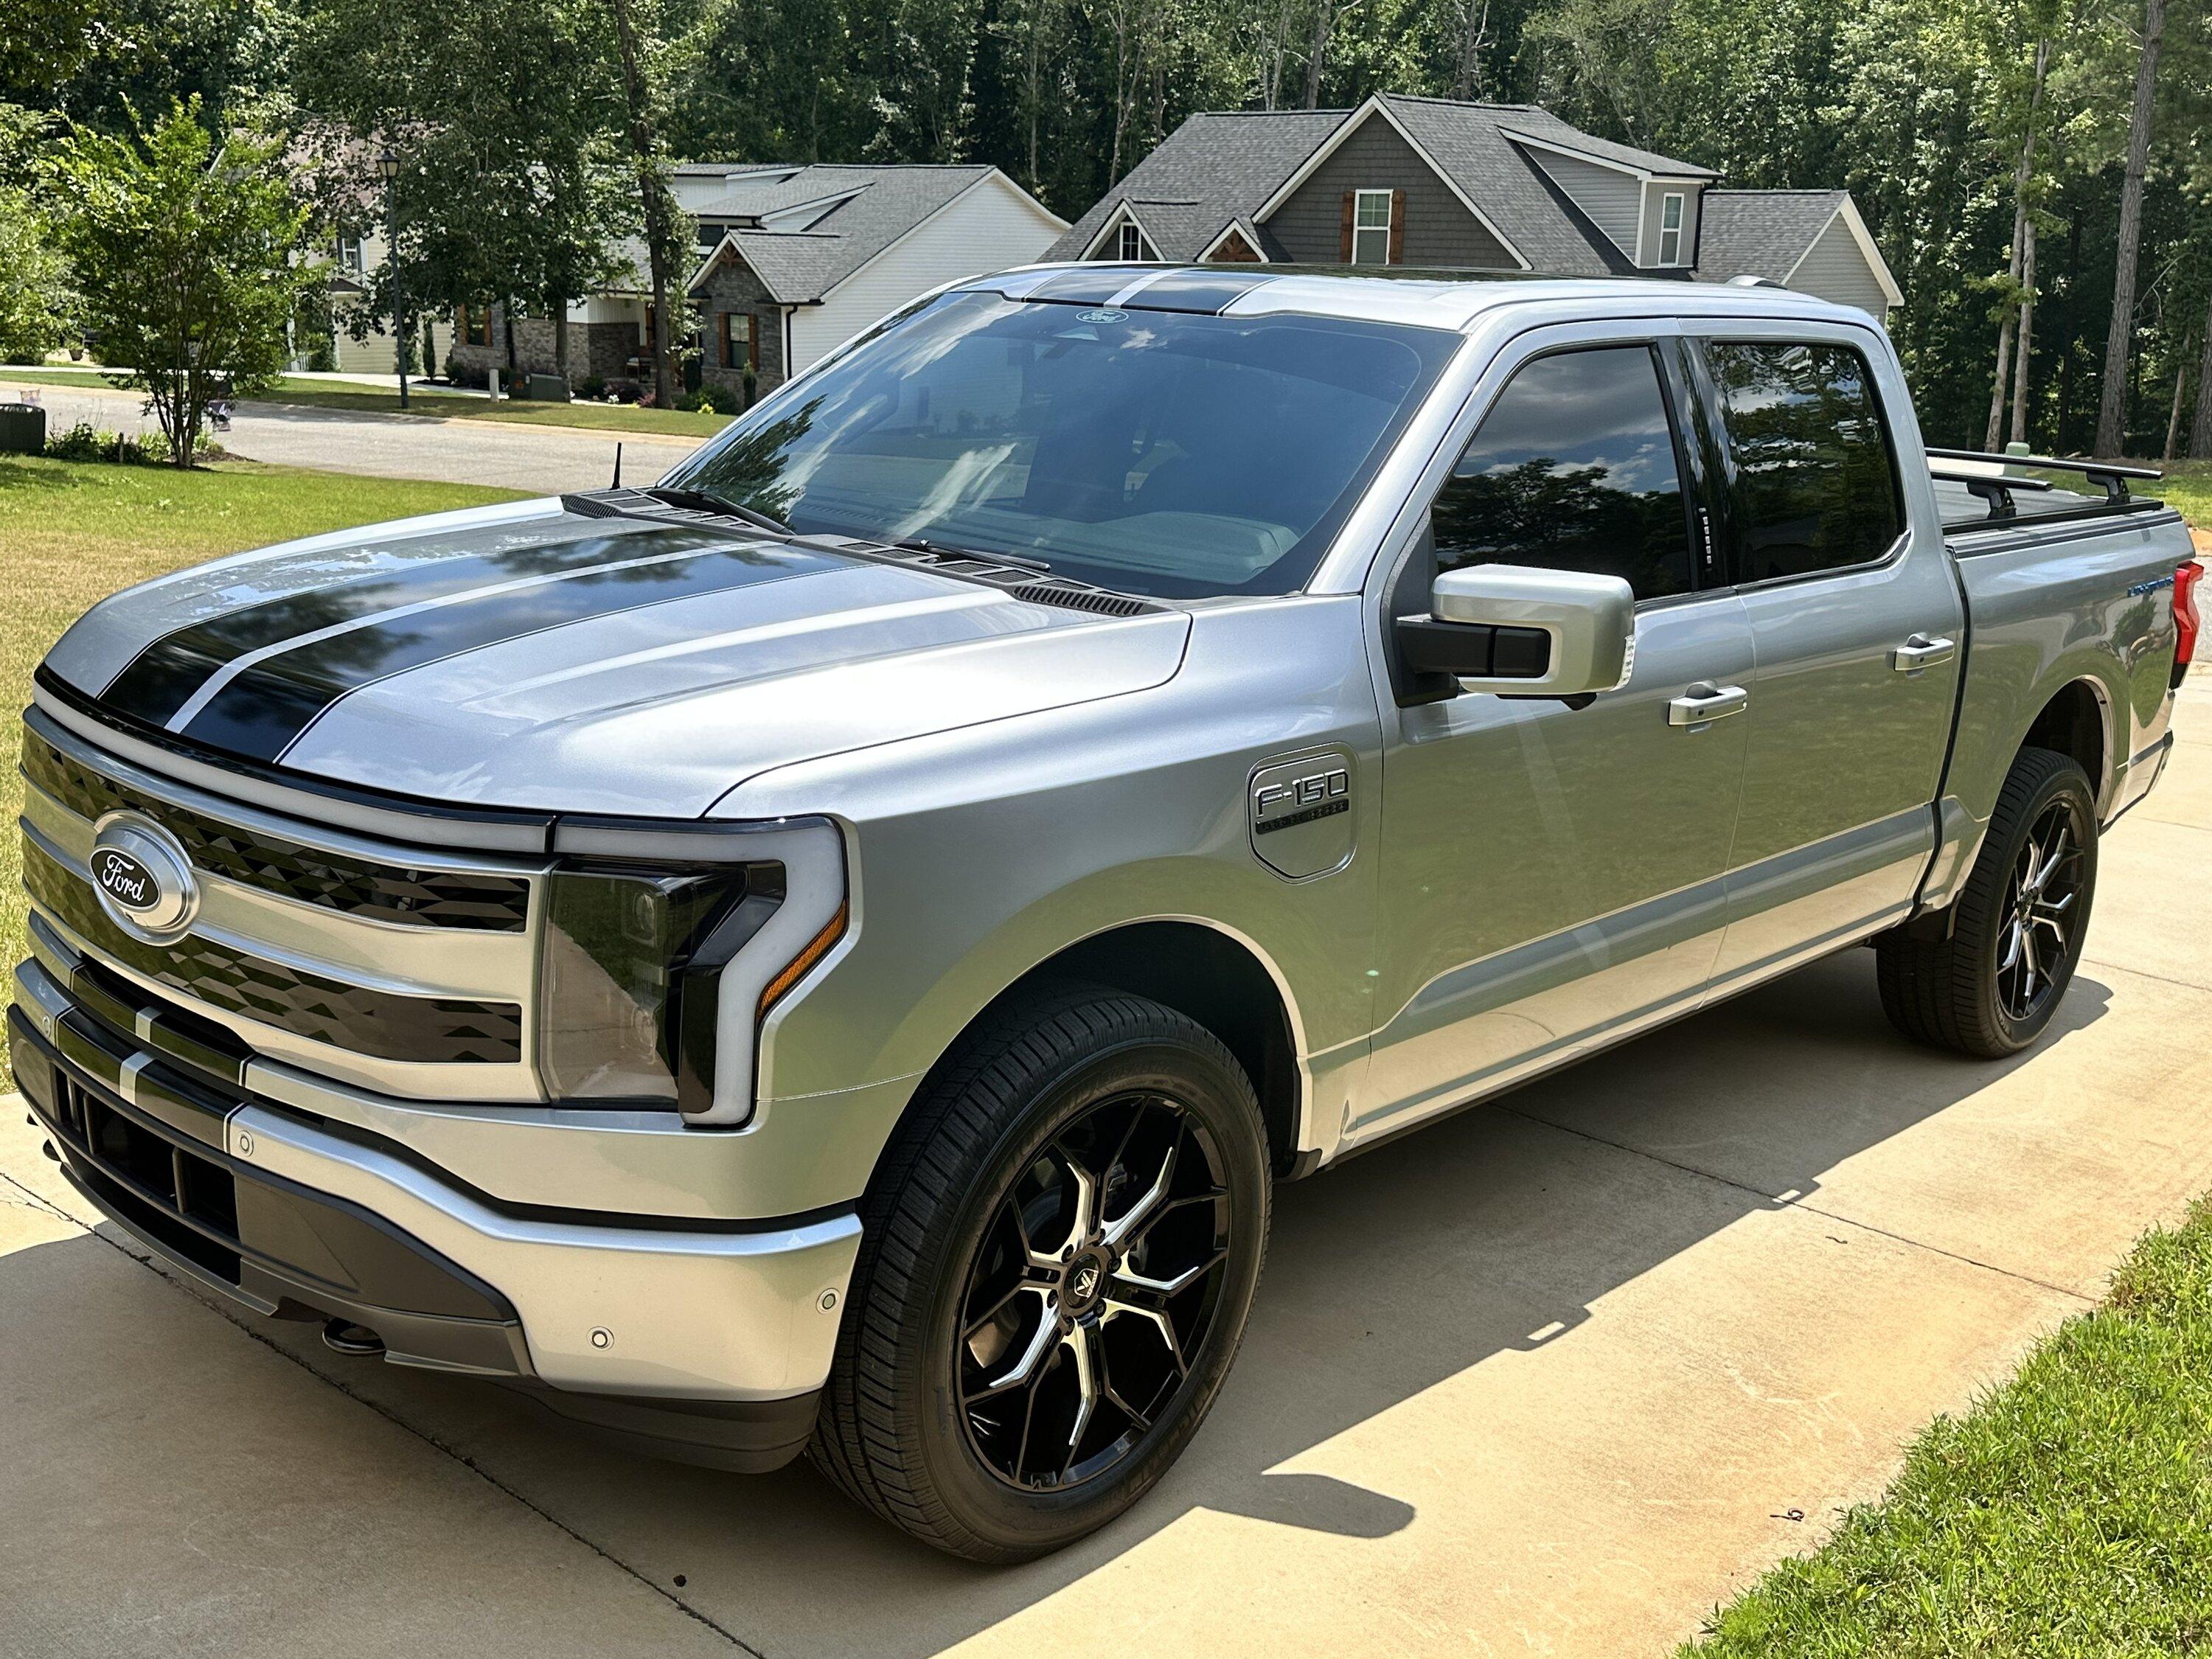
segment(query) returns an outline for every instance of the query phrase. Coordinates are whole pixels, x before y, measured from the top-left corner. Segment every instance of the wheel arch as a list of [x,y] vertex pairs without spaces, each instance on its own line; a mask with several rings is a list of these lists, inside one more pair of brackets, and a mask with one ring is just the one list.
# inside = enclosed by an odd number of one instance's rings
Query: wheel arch
[[2101,816],[2111,789],[2113,747],[2111,732],[2112,714],[2107,690],[2095,676],[2083,675],[2066,682],[2053,692],[2031,721],[2018,748],[2043,748],[2068,756],[2078,763],[2090,780],[2093,793]]
[[1013,1002],[1058,984],[1086,981],[1152,1000],[1187,1015],[1217,1036],[1243,1065],[1258,1096],[1268,1137],[1270,1165],[1279,1177],[1293,1172],[1304,1139],[1304,1117],[1312,1094],[1297,1008],[1282,972],[1249,937],[1217,921],[1192,916],[1164,916],[1118,923],[1069,944],[1032,965],[988,1002],[951,1037],[914,1093],[919,1098],[939,1071],[955,1058],[969,1034]]

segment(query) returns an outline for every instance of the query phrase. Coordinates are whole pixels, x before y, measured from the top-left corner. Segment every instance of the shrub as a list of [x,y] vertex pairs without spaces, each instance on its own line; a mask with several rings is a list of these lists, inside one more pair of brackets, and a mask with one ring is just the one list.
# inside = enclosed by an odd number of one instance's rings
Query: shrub
[[[65,461],[118,463],[126,465],[165,465],[172,462],[173,453],[166,438],[158,433],[127,434],[99,431],[88,421],[81,421],[62,433],[49,436],[45,450],[47,457]],[[198,452],[204,457],[215,453],[212,445],[201,445]]]
[[586,376],[580,384],[578,390],[579,396],[586,400],[596,401],[603,399],[606,393],[607,383],[603,376],[595,374]]

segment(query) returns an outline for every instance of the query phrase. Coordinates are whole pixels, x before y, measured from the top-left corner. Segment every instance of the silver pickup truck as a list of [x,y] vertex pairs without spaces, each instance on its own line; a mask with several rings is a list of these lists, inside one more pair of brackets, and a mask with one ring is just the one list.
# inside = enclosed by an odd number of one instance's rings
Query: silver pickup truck
[[1454,280],[1085,264],[973,280],[914,305],[765,401],[655,486],[524,502],[332,534],[185,570],[102,602],[53,648],[25,718],[23,850],[33,941],[9,1017],[15,1075],[68,1177],[182,1273],[263,1315],[318,1322],[340,1350],[495,1380],[635,1448],[747,1470],[810,1452],[834,1482],[920,1539],[981,1560],[1034,1555],[1103,1525],[1162,1476],[1217,1395],[1255,1303],[1276,1186],[1844,947],[1870,942],[1885,1007],[1912,1037],[1984,1059],[2032,1043],[2068,988],[2090,918],[2100,833],[2157,781],[2197,625],[2186,531],[2121,467],[2018,464],[1924,448],[1891,344],[1866,316],[1778,290],[1659,281]]

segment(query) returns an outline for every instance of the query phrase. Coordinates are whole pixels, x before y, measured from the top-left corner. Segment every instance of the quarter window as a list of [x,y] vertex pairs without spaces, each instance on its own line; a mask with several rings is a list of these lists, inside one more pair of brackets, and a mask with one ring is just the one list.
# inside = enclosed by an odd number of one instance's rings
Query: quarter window
[[1659,263],[1663,268],[1680,265],[1686,201],[1684,193],[1668,192],[1662,196],[1659,243]]
[[1866,359],[1852,348],[1826,343],[1711,342],[1704,349],[1723,408],[1734,495],[1735,580],[1754,582],[1862,564],[1883,558],[1901,532],[1903,519],[1899,477]]
[[1387,189],[1356,191],[1352,263],[1358,264],[1387,264],[1389,261],[1389,235],[1391,222],[1392,191]]
[[1431,507],[1439,570],[1493,562],[1625,577],[1640,599],[1684,592],[1692,586],[1690,543],[1674,430],[1650,348],[1638,345],[1565,352],[1536,359],[1522,368],[1499,395]]

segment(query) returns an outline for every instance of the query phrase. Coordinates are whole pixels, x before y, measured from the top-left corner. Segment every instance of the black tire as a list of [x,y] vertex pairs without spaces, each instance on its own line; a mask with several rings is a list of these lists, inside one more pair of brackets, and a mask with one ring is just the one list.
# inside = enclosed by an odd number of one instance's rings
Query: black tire
[[[2098,852],[2094,793],[2078,763],[2054,750],[2024,748],[2007,778],[1974,867],[1954,903],[1945,937],[1932,927],[1896,929],[1877,939],[1878,977],[1884,1009],[1899,1030],[1918,1041],[1978,1058],[1995,1059],[2017,1053],[2036,1041],[2052,1018],[2078,963],[2094,900]],[[2051,848],[2037,894],[2027,894],[2040,853],[2061,825],[2067,841]],[[2026,933],[2026,955],[2015,941]]]
[[[1240,1345],[1264,1257],[1271,1198],[1265,1129],[1251,1082],[1224,1046],[1188,1017],[1149,1000],[1097,988],[1071,988],[1012,1007],[966,1037],[909,1109],[862,1205],[863,1239],[810,1456],[847,1493],[924,1542],[973,1561],[1012,1562],[1051,1552],[1096,1530],[1133,1505],[1172,1464],[1202,1420]],[[1097,1242],[1061,1258],[1060,1228]],[[1127,1373],[1132,1382],[1110,1395],[1093,1386]],[[1063,1429],[1073,1441],[1060,1468],[1052,1468]]]

